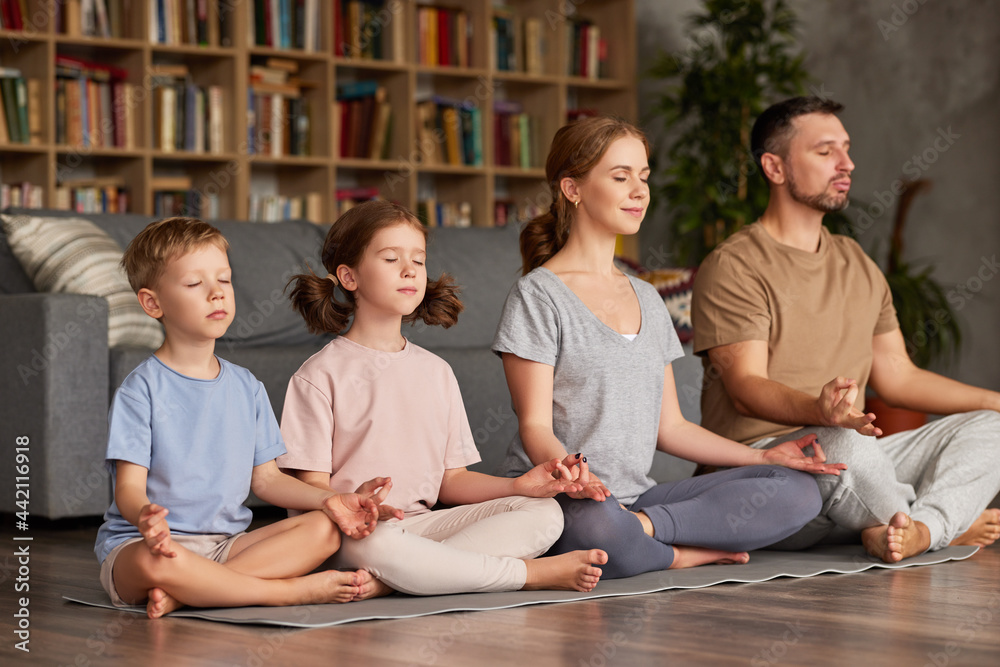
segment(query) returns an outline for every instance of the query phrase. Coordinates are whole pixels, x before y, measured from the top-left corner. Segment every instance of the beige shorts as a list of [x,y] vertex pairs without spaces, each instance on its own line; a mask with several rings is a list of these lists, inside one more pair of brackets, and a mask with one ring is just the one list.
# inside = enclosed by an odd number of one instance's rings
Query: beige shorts
[[[247,533],[241,532],[233,535],[217,534],[191,535],[172,535],[171,539],[176,543],[191,552],[219,563],[225,563],[236,540]],[[113,604],[118,607],[131,606],[120,597],[114,584],[113,571],[115,562],[118,556],[125,547],[143,539],[141,536],[126,540],[117,546],[110,552],[101,565],[100,580],[103,587],[110,597]]]

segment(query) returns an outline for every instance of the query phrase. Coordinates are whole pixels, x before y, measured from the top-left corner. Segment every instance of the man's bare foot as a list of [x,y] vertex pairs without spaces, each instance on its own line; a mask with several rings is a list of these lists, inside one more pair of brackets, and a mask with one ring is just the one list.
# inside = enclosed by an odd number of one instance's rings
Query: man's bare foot
[[901,511],[894,514],[888,525],[879,525],[864,529],[861,534],[863,545],[869,554],[888,563],[895,563],[905,558],[924,553],[930,546],[930,534],[926,526],[921,522],[912,520],[908,515]]
[[330,570],[288,580],[288,581],[296,585],[302,593],[301,599],[289,604],[309,604],[342,603],[350,602],[359,594],[361,578],[357,572],[344,572],[336,570]]
[[609,560],[605,551],[598,549],[593,549],[586,551],[575,551],[555,556],[525,561],[527,566],[527,578],[522,590],[574,590],[582,592],[589,592],[596,586],[602,574],[602,570],[594,565],[603,565]]
[[668,569],[681,569],[694,567],[707,564],[744,564],[749,562],[749,554],[745,552],[735,552],[697,547],[671,545],[674,551],[674,560]]
[[170,596],[160,588],[149,589],[147,601],[147,614],[150,619],[159,618],[183,606],[182,604]]
[[952,545],[988,546],[1000,539],[1000,509],[994,508],[988,508],[981,514],[967,531],[950,543]]
[[359,576],[359,592],[351,601],[359,601],[388,595],[396,591],[392,588],[372,575],[372,574],[364,570],[359,570],[355,573]]

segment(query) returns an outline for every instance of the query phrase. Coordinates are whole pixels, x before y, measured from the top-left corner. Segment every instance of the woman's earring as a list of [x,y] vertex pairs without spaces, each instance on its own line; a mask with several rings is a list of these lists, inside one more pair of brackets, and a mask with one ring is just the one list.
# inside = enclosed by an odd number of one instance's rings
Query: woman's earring
[[579,207],[580,200],[579,199],[574,202],[574,205],[577,210]]

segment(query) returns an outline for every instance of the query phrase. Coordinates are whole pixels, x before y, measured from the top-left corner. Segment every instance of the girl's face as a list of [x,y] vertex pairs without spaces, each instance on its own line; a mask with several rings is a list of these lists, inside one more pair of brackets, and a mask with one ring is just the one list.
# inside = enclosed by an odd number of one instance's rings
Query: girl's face
[[635,136],[627,135],[614,141],[597,164],[582,181],[564,184],[570,191],[567,196],[571,203],[578,200],[577,221],[589,220],[616,234],[633,234],[637,232],[648,208],[649,200],[648,178],[650,170],[644,144]]
[[425,237],[423,233],[408,223],[403,222],[382,229],[376,233],[367,247],[359,265],[353,269],[344,265],[338,266],[338,278],[343,286],[354,293],[358,311],[376,311],[380,314],[406,316],[413,312],[423,300],[427,285]]

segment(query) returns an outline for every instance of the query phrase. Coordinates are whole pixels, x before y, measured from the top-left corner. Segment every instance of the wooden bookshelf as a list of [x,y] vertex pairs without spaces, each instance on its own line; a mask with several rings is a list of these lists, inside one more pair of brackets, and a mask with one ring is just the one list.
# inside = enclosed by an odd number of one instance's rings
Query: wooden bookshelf
[[[249,219],[252,194],[307,201],[316,221],[331,222],[338,213],[338,192],[374,192],[416,210],[421,202],[464,203],[474,226],[495,225],[498,203],[511,206],[499,221],[513,222],[524,205],[548,206],[543,164],[551,136],[577,108],[637,119],[634,0],[589,0],[583,4],[558,0],[510,0],[499,7],[492,0],[388,1],[353,4],[347,0],[290,0],[291,20],[257,28],[273,2],[208,0],[208,17],[187,16],[185,8],[199,6],[194,0],[164,0],[162,16],[150,16],[159,5],[148,0],[95,0],[117,5],[111,13],[115,36],[88,36],[79,32],[99,19],[65,15],[91,3],[29,0],[21,29],[0,28],[0,66],[41,82],[29,111],[42,126],[27,143],[0,142],[0,180],[10,186],[28,182],[43,189],[43,206],[57,207],[57,187],[64,182],[120,183],[126,189],[128,211],[153,215],[158,182],[186,178],[201,195],[214,197],[212,209],[222,218]],[[205,138],[197,150],[163,146],[164,95],[153,76],[160,70],[186,72],[188,90],[212,91],[225,122],[216,124],[212,151]],[[130,130],[125,144],[108,146],[99,132],[84,141],[66,130],[66,87],[79,86],[128,111],[111,118]],[[344,134],[338,94],[373,81],[388,109],[380,121],[377,106],[352,106],[358,116]],[[109,69],[125,87],[109,99],[107,90],[68,78],[63,63],[70,59]],[[291,69],[288,94],[251,84],[250,76],[276,60]],[[437,119],[457,126],[459,135],[427,134],[418,114],[427,100],[438,100]],[[291,123],[302,155],[270,145],[267,154],[253,148],[263,129],[276,142]],[[360,131],[368,137],[380,127],[382,145],[367,137],[350,157],[342,154],[342,141]],[[254,93],[267,99],[265,120],[246,113]],[[589,30],[600,37],[589,52],[573,43]],[[526,116],[496,127],[501,109]],[[495,14],[504,20],[503,48],[495,36]],[[514,162],[500,141],[518,141]],[[315,19],[295,21],[296,6],[304,11]],[[106,111],[91,127],[110,122]],[[468,32],[464,41],[457,33],[463,24]],[[461,59],[467,66],[440,64]]]

